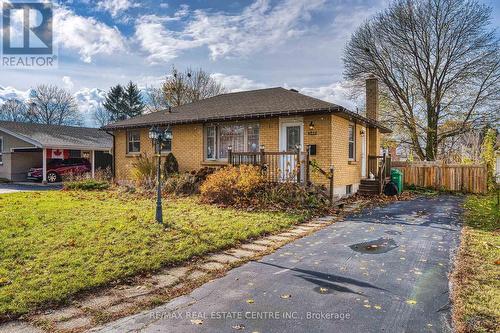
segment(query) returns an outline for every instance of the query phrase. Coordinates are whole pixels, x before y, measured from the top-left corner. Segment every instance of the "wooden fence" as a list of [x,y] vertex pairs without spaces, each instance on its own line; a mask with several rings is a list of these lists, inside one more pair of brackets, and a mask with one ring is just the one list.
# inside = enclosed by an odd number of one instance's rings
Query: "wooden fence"
[[453,191],[458,191],[466,193],[487,193],[487,170],[485,165],[472,165],[446,164],[439,162],[400,162],[392,161],[392,168],[398,169],[403,172],[405,185],[413,185],[423,187]]

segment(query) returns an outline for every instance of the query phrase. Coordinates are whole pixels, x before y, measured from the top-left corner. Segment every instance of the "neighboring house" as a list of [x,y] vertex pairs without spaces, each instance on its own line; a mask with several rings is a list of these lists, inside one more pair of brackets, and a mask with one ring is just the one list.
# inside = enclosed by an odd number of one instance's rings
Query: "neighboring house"
[[[115,178],[119,181],[130,179],[133,162],[142,154],[152,156],[155,152],[147,131],[153,126],[165,127],[170,126],[173,139],[164,145],[162,154],[173,153],[177,160],[181,171],[191,171],[207,166],[221,166],[227,164],[228,148],[232,146],[232,152],[258,152],[261,147],[268,152],[292,151],[298,145],[302,151],[309,145],[315,145],[316,154],[309,157],[323,169],[328,171],[334,165],[334,193],[341,195],[353,193],[358,189],[361,179],[369,176],[367,155],[378,155],[380,150],[380,133],[392,132],[377,121],[378,111],[378,83],[376,79],[367,79],[367,118],[337,105],[301,94],[296,91],[282,88],[273,88],[224,94],[214,97],[159,112],[148,114],[107,125],[104,129],[114,133]],[[311,178],[313,182],[329,185],[328,178],[318,173],[312,173]]]
[[30,168],[44,168],[43,177],[46,182],[47,171],[47,161],[52,159],[87,158],[91,163],[93,173],[98,167],[105,168],[111,164],[112,137],[108,134],[95,128],[88,128],[27,123],[0,121],[0,178],[16,181],[23,181],[27,179],[27,173]]

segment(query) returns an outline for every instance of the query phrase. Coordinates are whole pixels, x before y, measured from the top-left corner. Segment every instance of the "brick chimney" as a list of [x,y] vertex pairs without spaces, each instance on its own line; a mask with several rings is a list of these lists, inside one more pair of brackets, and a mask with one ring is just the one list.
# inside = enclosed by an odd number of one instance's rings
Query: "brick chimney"
[[378,95],[379,97],[378,79],[374,75],[370,75],[370,76],[366,81],[366,114],[367,118],[374,120],[378,120],[379,106],[379,100]]

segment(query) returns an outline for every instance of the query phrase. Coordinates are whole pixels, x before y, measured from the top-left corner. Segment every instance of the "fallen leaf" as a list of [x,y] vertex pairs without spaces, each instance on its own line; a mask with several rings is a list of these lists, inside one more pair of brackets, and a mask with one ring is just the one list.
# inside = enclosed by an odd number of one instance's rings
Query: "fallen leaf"
[[418,302],[416,300],[410,299],[411,300],[407,300],[406,303],[412,305],[416,304]]
[[248,299],[246,302],[249,304],[253,304],[254,302],[254,300],[252,299]]
[[280,298],[285,299],[291,298],[291,295],[289,294],[284,294],[280,296]]
[[203,320],[199,319],[192,319],[191,322],[192,324],[197,325],[201,325],[203,324]]
[[375,305],[374,308],[378,310],[382,309],[381,308],[381,306],[379,305]]
[[367,304],[362,305],[366,308],[371,308],[371,305]]
[[320,290],[321,293],[325,293],[328,292],[328,288],[325,288],[321,287]]

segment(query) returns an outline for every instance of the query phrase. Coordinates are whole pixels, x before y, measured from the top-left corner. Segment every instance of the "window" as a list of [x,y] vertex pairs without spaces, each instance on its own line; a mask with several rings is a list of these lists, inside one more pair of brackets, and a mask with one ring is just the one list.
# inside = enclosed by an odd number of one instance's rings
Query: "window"
[[346,185],[346,195],[351,195],[352,193],[353,186],[351,183],[350,185]]
[[257,152],[259,149],[259,124],[232,124],[210,125],[205,128],[205,155],[207,160],[224,159],[228,157],[228,148],[231,146],[234,152]]
[[0,165],[3,165],[3,137],[0,137]]
[[348,157],[350,160],[354,160],[355,158],[355,125],[349,125],[349,134]]
[[139,153],[140,151],[140,132],[138,131],[130,131],[128,132],[127,133],[127,153]]
[[216,150],[217,152],[216,145],[216,127],[214,126],[210,126],[206,128],[206,158],[210,160],[216,159]]

